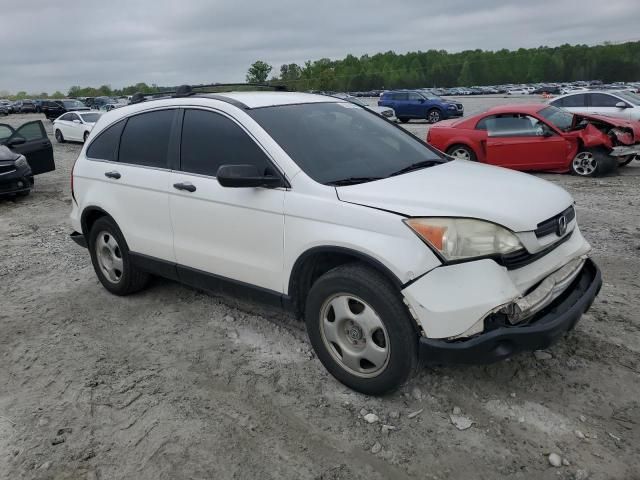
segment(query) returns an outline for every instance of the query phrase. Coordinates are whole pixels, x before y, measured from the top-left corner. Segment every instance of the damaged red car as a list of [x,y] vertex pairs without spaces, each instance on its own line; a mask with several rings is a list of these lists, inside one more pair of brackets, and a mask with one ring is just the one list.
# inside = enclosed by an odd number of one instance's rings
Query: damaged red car
[[531,105],[507,105],[493,108],[480,114],[463,119],[443,121],[431,127],[427,135],[427,142],[442,151],[456,158],[486,163],[518,170],[545,171],[562,173],[569,172],[582,176],[596,176],[606,174],[621,165],[625,165],[640,154],[640,123],[602,115],[575,114],[554,106],[535,104]]

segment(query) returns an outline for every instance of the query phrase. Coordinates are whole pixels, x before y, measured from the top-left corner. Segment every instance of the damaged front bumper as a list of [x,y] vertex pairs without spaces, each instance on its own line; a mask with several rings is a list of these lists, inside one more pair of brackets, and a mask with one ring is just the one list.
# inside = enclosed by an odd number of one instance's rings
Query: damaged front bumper
[[636,145],[631,145],[619,146],[613,147],[609,154],[610,156],[619,157],[633,155],[640,155],[640,144],[634,144]]
[[[543,304],[532,317],[515,325],[499,315],[485,319],[485,331],[472,337],[453,339],[436,339],[420,337],[420,351],[422,359],[429,363],[455,363],[478,364],[491,363],[508,357],[519,352],[545,348],[574,327],[582,315],[590,308],[602,285],[601,273],[596,264],[590,259],[581,259],[581,264],[577,272],[561,269],[557,272],[559,276],[547,285],[541,285],[528,296],[523,298],[533,310]],[[559,285],[565,285],[565,289],[561,290]],[[550,303],[545,302],[554,295]],[[560,289],[559,295],[554,294]],[[571,284],[566,287],[566,281]]]

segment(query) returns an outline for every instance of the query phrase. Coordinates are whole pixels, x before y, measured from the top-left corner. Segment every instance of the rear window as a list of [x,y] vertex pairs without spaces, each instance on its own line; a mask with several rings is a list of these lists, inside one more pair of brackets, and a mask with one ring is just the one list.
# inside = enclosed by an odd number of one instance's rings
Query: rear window
[[117,160],[117,156],[118,146],[120,139],[126,120],[121,120],[100,133],[94,141],[89,146],[86,154],[89,158],[112,161]]

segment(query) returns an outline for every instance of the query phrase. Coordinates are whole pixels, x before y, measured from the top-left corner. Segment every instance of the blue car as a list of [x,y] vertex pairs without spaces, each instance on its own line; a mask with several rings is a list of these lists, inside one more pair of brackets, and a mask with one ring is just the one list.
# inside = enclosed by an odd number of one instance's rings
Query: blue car
[[415,90],[396,90],[392,91],[387,91],[382,94],[378,102],[378,106],[393,108],[398,119],[404,123],[411,119],[425,119],[430,123],[435,123],[441,120],[450,118],[463,116],[464,108],[462,104],[446,100],[430,92]]

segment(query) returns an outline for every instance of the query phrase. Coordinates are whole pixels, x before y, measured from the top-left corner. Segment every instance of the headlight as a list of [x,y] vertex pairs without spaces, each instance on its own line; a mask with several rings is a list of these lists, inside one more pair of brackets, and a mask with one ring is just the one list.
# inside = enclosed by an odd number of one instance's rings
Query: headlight
[[500,254],[505,254],[524,248],[515,234],[501,226],[489,222],[473,219],[432,217],[434,218],[411,218],[404,221],[420,238],[440,253],[448,261]]
[[15,167],[18,169],[30,168],[30,167],[25,157],[24,156],[20,156],[14,163]]
[[448,108],[451,109],[455,109],[453,110],[457,109],[456,105],[449,105]]

